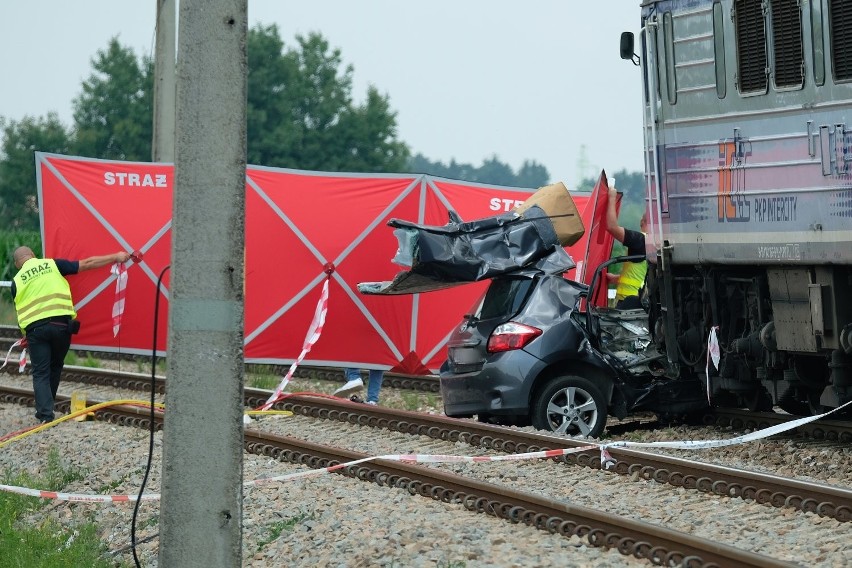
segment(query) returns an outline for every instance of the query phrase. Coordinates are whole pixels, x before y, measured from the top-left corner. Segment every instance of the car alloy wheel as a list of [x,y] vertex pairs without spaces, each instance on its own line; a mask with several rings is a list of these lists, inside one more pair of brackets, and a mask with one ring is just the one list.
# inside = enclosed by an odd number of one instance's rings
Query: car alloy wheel
[[539,429],[551,431],[558,434],[579,435],[590,437],[598,437],[606,426],[607,410],[603,395],[591,381],[582,377],[570,375],[556,378],[547,383],[534,399],[532,411],[533,425]]

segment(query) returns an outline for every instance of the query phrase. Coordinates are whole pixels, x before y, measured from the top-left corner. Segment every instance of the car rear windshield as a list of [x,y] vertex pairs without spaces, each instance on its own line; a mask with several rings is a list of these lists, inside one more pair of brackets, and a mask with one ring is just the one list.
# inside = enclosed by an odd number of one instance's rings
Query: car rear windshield
[[533,280],[529,278],[500,278],[493,280],[487,291],[481,308],[480,319],[485,320],[500,317],[511,316],[520,310],[532,286]]

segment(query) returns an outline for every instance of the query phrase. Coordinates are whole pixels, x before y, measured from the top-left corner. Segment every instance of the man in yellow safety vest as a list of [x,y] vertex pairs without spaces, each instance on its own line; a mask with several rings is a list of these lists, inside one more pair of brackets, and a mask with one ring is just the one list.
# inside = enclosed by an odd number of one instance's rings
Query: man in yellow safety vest
[[14,299],[19,327],[26,338],[30,354],[37,419],[42,423],[54,420],[54,400],[57,393],[65,357],[70,347],[73,325],[76,314],[69,286],[65,276],[115,263],[125,262],[132,256],[125,251],[103,256],[96,256],[77,261],[62,259],[38,259],[29,247],[17,247],[12,255],[17,271],[11,285],[11,292]]
[[[643,260],[639,262],[627,262],[623,263],[620,275],[609,275],[617,278],[616,293],[616,309],[635,309],[642,308],[639,293],[644,284],[647,268],[647,261]],[[645,245],[645,235],[647,228],[647,214],[643,214],[640,223],[640,231],[636,231],[622,227],[618,223],[616,210],[617,192],[615,187],[610,187],[608,193],[606,223],[606,229],[614,238],[627,247],[628,255],[642,255],[646,254]]]

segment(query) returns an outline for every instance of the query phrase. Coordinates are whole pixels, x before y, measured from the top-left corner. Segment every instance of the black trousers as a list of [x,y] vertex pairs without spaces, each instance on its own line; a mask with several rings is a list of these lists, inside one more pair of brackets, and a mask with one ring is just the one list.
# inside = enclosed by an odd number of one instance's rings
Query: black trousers
[[641,300],[638,295],[634,296],[627,296],[621,300],[616,304],[616,309],[637,309],[642,308]]
[[70,347],[71,339],[67,322],[60,321],[44,323],[36,326],[27,331],[26,335],[31,361],[36,411],[36,418],[41,421],[45,420],[52,421],[54,417],[54,400],[57,393],[64,364],[64,359]]

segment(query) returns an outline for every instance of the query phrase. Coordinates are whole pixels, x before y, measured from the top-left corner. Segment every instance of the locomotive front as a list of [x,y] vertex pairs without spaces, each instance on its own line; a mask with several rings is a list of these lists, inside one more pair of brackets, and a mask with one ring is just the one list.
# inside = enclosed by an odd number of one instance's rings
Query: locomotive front
[[785,0],[758,0],[668,0],[643,4],[640,58],[644,81],[647,199],[651,225],[647,241],[654,261],[649,289],[652,293],[651,317],[655,341],[666,352],[671,376],[704,378],[709,330],[717,328],[722,354],[720,368],[709,376],[715,404],[769,409],[775,404],[795,414],[818,413],[852,399],[852,205],[852,57],[852,25],[852,3],[835,0],[817,0],[807,3]]

